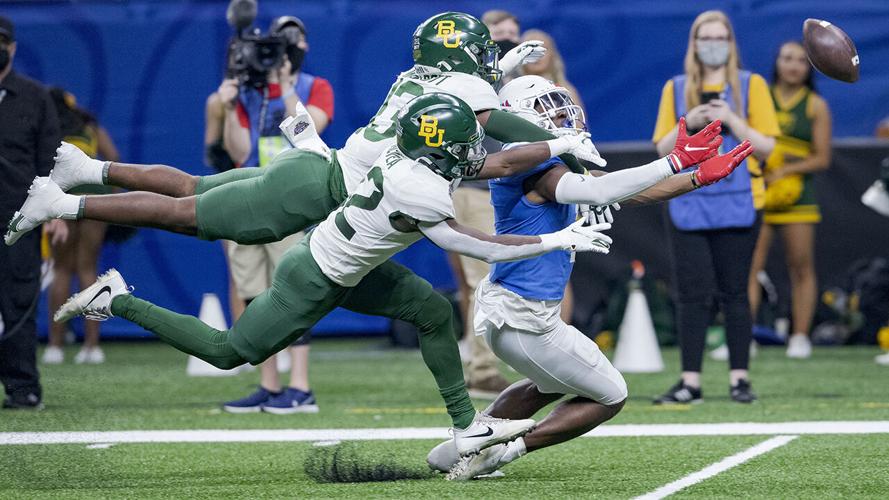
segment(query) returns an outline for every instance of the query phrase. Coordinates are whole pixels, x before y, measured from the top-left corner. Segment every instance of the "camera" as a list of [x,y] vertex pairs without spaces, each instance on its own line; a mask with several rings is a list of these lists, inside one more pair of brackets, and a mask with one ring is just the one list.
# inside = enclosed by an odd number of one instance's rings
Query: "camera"
[[239,79],[240,84],[260,88],[266,85],[269,72],[280,67],[286,55],[290,60],[292,73],[298,71],[305,53],[298,45],[305,33],[305,27],[300,19],[290,16],[282,16],[274,20],[268,33],[264,34],[257,28],[249,29],[257,15],[257,0],[231,0],[226,15],[229,24],[235,31],[235,36],[229,44],[227,56],[227,77]]

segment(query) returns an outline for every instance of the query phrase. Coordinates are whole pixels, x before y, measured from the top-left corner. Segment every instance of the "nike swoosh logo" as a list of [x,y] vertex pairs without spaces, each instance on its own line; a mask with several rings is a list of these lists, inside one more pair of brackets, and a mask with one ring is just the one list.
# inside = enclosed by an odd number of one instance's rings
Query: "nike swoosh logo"
[[487,432],[485,433],[475,435],[471,436],[467,436],[465,437],[469,438],[485,437],[493,435],[494,431],[493,430],[490,426],[487,426]]
[[23,214],[17,213],[15,217],[11,220],[8,226],[8,231],[11,232],[18,231],[18,230],[17,226],[19,222],[21,222],[24,218]]
[[102,294],[105,293],[111,293],[111,287],[106,285],[101,289],[96,294],[84,307],[84,309],[85,309]]
[[687,151],[702,151],[710,149],[707,147],[690,147],[689,145],[685,145],[684,149]]

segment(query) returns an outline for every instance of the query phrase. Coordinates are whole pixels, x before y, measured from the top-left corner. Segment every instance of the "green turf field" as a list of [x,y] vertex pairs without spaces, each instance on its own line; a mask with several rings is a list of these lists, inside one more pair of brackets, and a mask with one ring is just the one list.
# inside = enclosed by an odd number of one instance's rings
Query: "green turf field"
[[[379,483],[318,484],[306,475],[303,464],[313,449],[309,442],[117,444],[108,448],[90,448],[86,444],[0,445],[0,498],[312,497],[627,498],[642,495],[764,441],[773,436],[633,437],[585,438],[531,454],[504,468],[505,478],[456,484],[426,473],[424,456],[437,440],[362,441],[355,444],[367,460],[398,465],[427,479]],[[230,415],[219,411],[219,402],[245,395],[259,379],[256,373],[227,378],[186,378],[185,356],[159,343],[107,344],[108,363],[98,366],[43,366],[46,408],[43,412],[0,412],[0,432],[214,429],[314,429],[409,427],[446,427],[449,423],[431,379],[415,351],[385,349],[380,341],[320,340],[313,344],[311,378],[322,412],[312,415],[279,416],[266,414]],[[626,375],[631,395],[625,410],[608,424],[829,421],[889,421],[889,369],[873,364],[874,348],[817,349],[811,360],[787,361],[780,349],[762,349],[753,363],[753,386],[762,401],[747,406],[729,402],[725,362],[705,362],[704,404],[691,407],[654,407],[649,398],[672,384],[677,375],[678,351],[664,351],[668,371],[654,375]],[[781,447],[680,491],[676,496],[779,498],[885,498],[889,489],[889,434],[803,435]]]

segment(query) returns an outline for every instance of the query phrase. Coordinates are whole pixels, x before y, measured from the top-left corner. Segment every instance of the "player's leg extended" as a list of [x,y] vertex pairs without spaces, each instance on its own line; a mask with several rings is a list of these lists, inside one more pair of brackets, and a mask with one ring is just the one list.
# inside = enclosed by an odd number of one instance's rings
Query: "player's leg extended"
[[405,267],[392,261],[387,261],[373,270],[348,295],[342,307],[358,312],[383,316],[408,322],[416,326],[420,332],[419,340],[421,352],[424,362],[432,373],[455,427],[466,428],[472,421],[476,413],[466,389],[458,347],[453,325],[453,311],[448,300],[434,291],[430,284]]
[[[192,316],[175,313],[125,293],[114,297],[111,303],[111,312],[149,330],[177,349],[196,356],[220,368],[228,369],[246,362],[258,364],[296,339],[336,306],[345,293],[344,289],[337,286],[324,277],[312,258],[307,245],[297,245],[285,254],[275,274],[271,287],[249,304],[242,315],[230,330],[216,330]],[[87,289],[79,295],[91,292]]]
[[[244,180],[222,184],[202,192],[197,198],[196,215],[199,237],[210,240],[226,239],[245,244],[267,243],[277,241],[322,220],[343,201],[345,194],[342,182],[342,175],[335,163],[313,153],[297,150],[291,150],[279,155],[269,167],[264,168],[264,175]],[[203,191],[216,176],[203,179],[198,189]]]
[[490,330],[486,337],[496,355],[531,380],[535,384],[515,384],[505,391],[489,408],[493,415],[503,418],[517,418],[501,416],[500,411],[510,416],[514,411],[509,408],[517,398],[525,397],[542,402],[545,398],[537,398],[533,392],[548,393],[560,397],[564,394],[574,394],[578,396],[561,403],[532,431],[523,438],[528,451],[554,445],[581,435],[613,417],[622,409],[628,391],[623,378],[592,340],[561,320],[553,330],[544,334],[531,333],[511,328],[507,325],[495,332]]

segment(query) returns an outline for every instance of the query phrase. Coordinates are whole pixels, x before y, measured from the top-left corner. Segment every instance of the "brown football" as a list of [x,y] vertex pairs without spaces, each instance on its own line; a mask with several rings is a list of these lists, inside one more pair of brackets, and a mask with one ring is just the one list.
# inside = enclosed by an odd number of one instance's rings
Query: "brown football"
[[843,30],[827,21],[809,18],[804,22],[803,31],[804,45],[809,59],[814,67],[827,76],[838,80],[851,83],[857,81],[859,77],[859,57],[855,45]]

